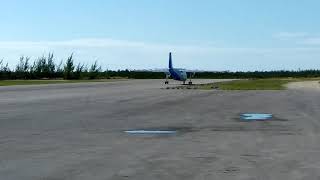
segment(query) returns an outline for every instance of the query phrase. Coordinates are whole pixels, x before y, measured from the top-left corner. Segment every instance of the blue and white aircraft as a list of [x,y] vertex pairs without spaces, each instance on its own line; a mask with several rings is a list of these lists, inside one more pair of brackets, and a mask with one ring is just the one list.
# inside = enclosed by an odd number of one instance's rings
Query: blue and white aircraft
[[[166,74],[166,79],[165,84],[169,84],[168,78],[171,76],[174,80],[181,81],[182,81],[184,85],[185,83],[186,82],[188,78],[187,75],[187,71],[184,69],[177,68],[173,68],[172,61],[172,54],[170,51],[169,56],[169,68],[167,73]],[[192,85],[191,76],[191,72],[190,75],[190,79],[188,83],[190,85]]]

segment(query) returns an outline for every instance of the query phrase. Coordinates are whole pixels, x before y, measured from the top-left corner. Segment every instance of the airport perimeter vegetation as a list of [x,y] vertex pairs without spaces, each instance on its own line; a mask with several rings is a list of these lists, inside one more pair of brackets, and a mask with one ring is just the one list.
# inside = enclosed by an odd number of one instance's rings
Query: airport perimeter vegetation
[[274,78],[270,79],[246,79],[230,81],[222,82],[218,82],[210,84],[208,84],[196,85],[198,89],[208,90],[212,89],[227,90],[285,90],[286,88],[286,84],[293,82],[306,81],[319,81],[320,79],[320,78]]
[[[87,65],[80,63],[75,64],[75,60],[72,53],[65,61],[61,61],[57,64],[53,53],[50,53],[46,56],[42,56],[37,58],[31,62],[30,57],[25,56],[21,56],[18,63],[14,68],[10,69],[8,63],[6,63],[0,59],[0,86],[19,85],[44,84],[70,83],[85,82],[91,82],[112,81],[122,79],[165,79],[165,72],[146,70],[103,70],[96,60],[92,65]],[[190,72],[194,79],[240,79],[235,81],[221,82],[212,84],[196,85],[201,89],[209,89],[216,88],[224,90],[265,90],[269,89],[274,90],[278,90],[285,89],[285,84],[295,81],[318,80],[320,79],[320,70],[314,69],[310,70],[295,70],[257,71],[244,72],[220,71],[198,71],[194,74]]]

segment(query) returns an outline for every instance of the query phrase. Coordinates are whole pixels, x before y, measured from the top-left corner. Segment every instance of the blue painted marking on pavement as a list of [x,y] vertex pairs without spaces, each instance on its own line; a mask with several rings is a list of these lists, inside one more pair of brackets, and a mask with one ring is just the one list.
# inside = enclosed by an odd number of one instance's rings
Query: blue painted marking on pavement
[[124,132],[127,132],[125,133],[132,134],[172,134],[176,133],[176,131],[168,130],[129,130]]
[[273,116],[272,114],[260,113],[243,113],[245,114],[241,114],[240,118],[241,120],[250,121],[262,121],[271,119]]

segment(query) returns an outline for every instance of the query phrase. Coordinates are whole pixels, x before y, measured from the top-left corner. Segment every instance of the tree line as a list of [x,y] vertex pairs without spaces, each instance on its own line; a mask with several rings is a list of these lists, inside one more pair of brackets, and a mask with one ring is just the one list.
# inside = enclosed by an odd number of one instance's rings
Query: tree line
[[236,72],[225,71],[217,72],[201,72],[195,73],[194,78],[204,78],[204,79],[208,78],[219,79],[240,79],[261,78],[311,78],[320,77],[320,70],[314,69],[310,69],[312,70],[290,70],[292,71],[287,70],[267,71],[256,71],[240,72],[242,71]]
[[84,64],[80,63],[76,64],[74,62],[74,55],[72,54],[67,58],[65,62],[61,61],[57,64],[55,63],[54,54],[49,52],[48,56],[42,56],[31,62],[30,57],[25,56],[21,56],[17,65],[13,70],[10,69],[8,63],[4,63],[4,61],[0,59],[0,80],[21,79],[65,79],[69,80],[74,79],[94,79],[101,78],[102,69],[100,65],[99,66],[96,60],[92,65],[88,66]]
[[[50,53],[46,56],[37,57],[34,61],[31,61],[30,57],[25,56],[21,56],[16,67],[10,70],[8,63],[6,63],[2,60],[0,60],[0,80],[30,79],[64,79],[68,80],[75,79],[97,79],[120,78],[145,79],[161,79],[165,78],[165,73],[163,72],[128,70],[120,70],[116,71],[108,70],[103,70],[97,61],[90,65],[89,66],[82,63],[75,64],[73,53],[64,61],[60,61],[60,63],[56,63],[55,58],[53,53]],[[191,75],[195,78],[231,79],[250,78],[285,78],[289,77],[296,78],[301,78],[320,77],[320,70],[315,69],[313,70],[306,70],[290,71],[286,70],[270,71],[233,72],[229,71],[203,72],[189,73],[189,78]]]

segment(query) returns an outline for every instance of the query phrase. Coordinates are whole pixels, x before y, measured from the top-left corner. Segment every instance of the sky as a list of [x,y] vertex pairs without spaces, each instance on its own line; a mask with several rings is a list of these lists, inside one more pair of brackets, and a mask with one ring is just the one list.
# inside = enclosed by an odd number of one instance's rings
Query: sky
[[89,64],[97,60],[104,69],[155,69],[166,68],[168,63],[168,53],[173,51],[173,63],[175,67],[197,70],[224,71],[285,70],[312,69],[320,69],[320,0],[270,0],[266,1],[248,0],[148,0],[57,0],[53,1],[45,0],[11,0],[1,2],[0,11],[0,58],[9,63],[13,67],[17,64],[20,56],[29,56],[33,60],[40,56],[53,52],[57,62],[64,60],[73,52],[77,62]]

